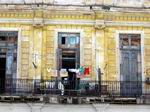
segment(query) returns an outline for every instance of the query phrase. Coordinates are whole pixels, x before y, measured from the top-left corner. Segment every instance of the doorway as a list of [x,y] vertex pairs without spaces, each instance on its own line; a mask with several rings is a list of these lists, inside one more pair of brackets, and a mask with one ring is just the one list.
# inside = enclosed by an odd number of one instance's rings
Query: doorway
[[5,89],[5,80],[6,66],[6,58],[4,56],[6,55],[3,56],[1,53],[0,56],[0,93],[4,93]]
[[58,34],[58,55],[57,53],[58,59],[58,67],[59,71],[61,69],[76,69],[80,67],[80,34],[78,33],[69,33],[61,32],[59,33]]
[[76,85],[77,80],[76,73],[74,72],[68,71],[71,69],[78,69],[80,66],[80,34],[78,33],[59,32],[58,35],[58,55],[57,53],[58,58],[56,59],[58,59],[57,64],[58,62],[58,70],[60,70],[60,72],[63,68],[64,69],[68,72],[68,76],[66,77],[62,77],[60,76],[63,81],[63,82],[67,82],[65,85],[64,83],[65,89],[73,90],[72,89],[74,90],[75,89],[77,84]]
[[18,38],[18,32],[16,31],[0,31],[0,91],[1,89],[0,93],[4,93],[5,92],[9,93],[10,92],[16,87],[13,85],[17,83],[12,81],[15,81],[12,79],[16,78],[17,74],[16,76],[17,66],[17,48],[18,40],[17,42]]
[[141,55],[141,36],[138,34],[121,34],[119,35],[120,41],[120,75],[121,81],[120,85],[121,93],[122,96],[132,96],[130,97],[136,96],[140,96],[142,93],[142,78]]

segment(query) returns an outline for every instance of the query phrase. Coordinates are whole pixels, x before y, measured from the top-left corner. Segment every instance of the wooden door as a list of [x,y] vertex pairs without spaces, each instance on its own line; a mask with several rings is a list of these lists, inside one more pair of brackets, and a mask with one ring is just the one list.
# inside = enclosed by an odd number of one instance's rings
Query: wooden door
[[122,50],[121,53],[120,67],[121,83],[121,94],[124,96],[137,96],[141,95],[142,91],[142,77],[141,68],[142,70],[141,65],[141,55],[140,51],[132,50]]

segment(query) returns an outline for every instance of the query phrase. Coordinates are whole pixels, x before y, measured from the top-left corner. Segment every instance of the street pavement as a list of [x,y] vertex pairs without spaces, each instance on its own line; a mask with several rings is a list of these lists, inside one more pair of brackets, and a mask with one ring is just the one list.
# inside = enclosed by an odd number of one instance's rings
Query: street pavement
[[80,105],[75,105],[69,104],[71,105],[52,104],[36,103],[0,103],[0,112],[150,112],[150,105],[122,105],[106,104],[90,104],[84,105],[78,104]]

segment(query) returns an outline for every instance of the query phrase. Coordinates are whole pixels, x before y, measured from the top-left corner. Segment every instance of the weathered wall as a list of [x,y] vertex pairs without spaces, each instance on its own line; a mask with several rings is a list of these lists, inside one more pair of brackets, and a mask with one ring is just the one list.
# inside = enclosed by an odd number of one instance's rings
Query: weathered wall
[[[150,28],[147,26],[141,25],[137,25],[138,23],[143,22],[148,23],[150,19],[148,15],[147,14],[137,13],[120,13],[116,12],[114,13],[105,13],[107,14],[103,17],[107,20],[113,22],[111,23],[115,22],[118,24],[114,25],[106,26],[104,30],[105,50],[105,60],[104,58],[105,63],[104,68],[104,72],[105,74],[104,79],[113,80],[118,80],[119,75],[119,64],[118,60],[119,60],[118,52],[118,48],[116,47],[117,43],[116,39],[117,37],[116,31],[128,31],[132,33],[133,31],[133,33],[137,31],[142,32],[144,33],[142,39],[143,37],[143,43],[141,38],[142,49],[141,47],[141,49],[143,53],[143,57],[142,61],[143,61],[142,65],[143,71],[143,76],[141,77],[145,78],[150,77],[149,74],[149,38],[149,34]],[[132,22],[134,22],[133,23],[129,23]],[[134,23],[135,21],[135,24],[132,24]]]
[[[57,46],[55,44],[56,36],[56,30],[66,29],[71,30],[81,30],[82,34],[82,40],[81,53],[84,55],[81,58],[81,65],[88,65],[91,69],[90,75],[87,76],[87,78],[94,79],[96,78],[96,68],[100,67],[103,73],[103,79],[112,80],[116,80],[118,75],[118,67],[116,58],[117,54],[116,43],[116,30],[139,31],[144,31],[144,74],[150,76],[149,70],[150,66],[149,54],[150,46],[150,29],[148,25],[150,20],[150,16],[145,13],[134,13],[114,12],[96,11],[96,16],[93,11],[86,10],[88,11],[60,11],[54,11],[50,10],[46,11],[38,10],[32,11],[34,10],[26,11],[0,11],[0,28],[19,28],[21,33],[19,37],[20,42],[19,51],[20,49],[19,59],[20,61],[18,67],[19,73],[19,77],[26,78],[41,78],[48,79],[55,73],[56,67],[56,50]],[[49,73],[47,69],[52,69]],[[36,66],[33,66],[33,61]]]
[[[82,33],[80,38],[82,38],[81,40],[82,44],[80,53],[83,54],[83,57],[81,57],[81,61],[80,64],[84,66],[84,65],[90,67],[90,71],[91,71],[89,76],[86,76],[90,78],[94,77],[93,75],[92,77],[94,65],[94,58],[92,54],[93,50],[92,45],[92,39],[94,32],[94,31],[93,27],[88,26],[72,25],[58,25],[52,26],[54,25],[48,25],[47,28],[45,35],[46,36],[45,41],[43,45],[43,56],[46,56],[45,60],[43,57],[43,64],[46,65],[42,67],[45,67],[42,69],[44,74],[44,78],[50,78],[55,72],[56,74],[57,64],[56,53],[57,49],[57,45],[55,44],[56,40],[55,39],[57,38],[56,31],[57,29],[62,30],[66,29],[75,31],[76,30],[80,31],[81,29],[81,33]],[[52,69],[49,73],[47,69]]]
[[[55,14],[48,14],[43,15],[43,11],[27,12],[19,12],[17,13],[8,11],[6,12],[1,12],[0,17],[1,15],[1,19],[6,19],[6,22],[1,23],[0,26],[2,28],[8,29],[12,28],[17,28],[19,29],[19,33],[21,33],[18,38],[19,38],[20,43],[19,48],[19,58],[18,56],[19,61],[18,70],[19,70],[18,75],[21,78],[38,78],[38,79],[42,78],[47,79],[51,78],[55,72],[57,68],[56,65],[57,61],[56,56],[57,45],[55,45],[56,38],[57,38],[56,34],[56,30],[58,29],[81,30],[82,35],[81,35],[83,46],[81,46],[81,53],[84,55],[81,60],[82,60],[81,65],[85,65],[89,67],[90,67],[90,75],[86,76],[89,78],[95,77],[94,75],[93,77],[94,71],[93,72],[95,60],[94,62],[94,58],[95,59],[92,55],[94,51],[93,50],[94,43],[92,43],[94,38],[95,30],[92,26],[86,25],[79,25],[59,24],[53,25],[49,24],[47,25],[43,25],[42,20],[43,16],[48,19],[55,20],[65,20],[63,21],[72,20],[76,20],[80,19],[84,20],[88,18],[90,20],[94,19],[91,15],[87,15],[83,16],[80,14],[76,16],[75,14],[71,15],[67,14],[66,15],[60,14],[60,16],[58,12]],[[23,23],[22,20],[29,20],[32,22],[30,23]],[[49,73],[47,69],[52,69]],[[10,19],[16,19],[16,22],[15,21]],[[7,21],[8,19],[9,21],[8,23]]]

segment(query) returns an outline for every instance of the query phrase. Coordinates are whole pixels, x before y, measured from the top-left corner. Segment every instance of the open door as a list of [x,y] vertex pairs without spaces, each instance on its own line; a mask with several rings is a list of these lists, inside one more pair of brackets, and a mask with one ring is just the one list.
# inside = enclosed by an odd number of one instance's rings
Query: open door
[[12,93],[12,91],[14,91],[15,86],[17,82],[12,82],[17,80],[13,80],[16,79],[17,65],[17,48],[18,32],[14,31],[0,31],[0,85],[1,93],[5,93],[4,92],[8,93]]
[[63,82],[67,82],[66,86],[65,84],[65,89],[75,89],[76,87],[76,74],[77,73],[68,71],[66,70],[73,69],[78,69],[80,66],[80,34],[78,33],[71,33],[63,32],[59,32],[58,35],[58,49],[59,53],[58,53],[59,55],[57,60],[59,61],[58,66],[59,70],[64,69],[68,72],[68,76],[66,77],[62,77],[61,76],[62,80],[68,80]]
[[[5,92],[5,76],[6,74],[5,75],[6,71],[6,58],[4,57],[2,57],[1,53],[0,55],[0,92],[1,94]],[[5,55],[4,54],[4,56],[5,56]]]

